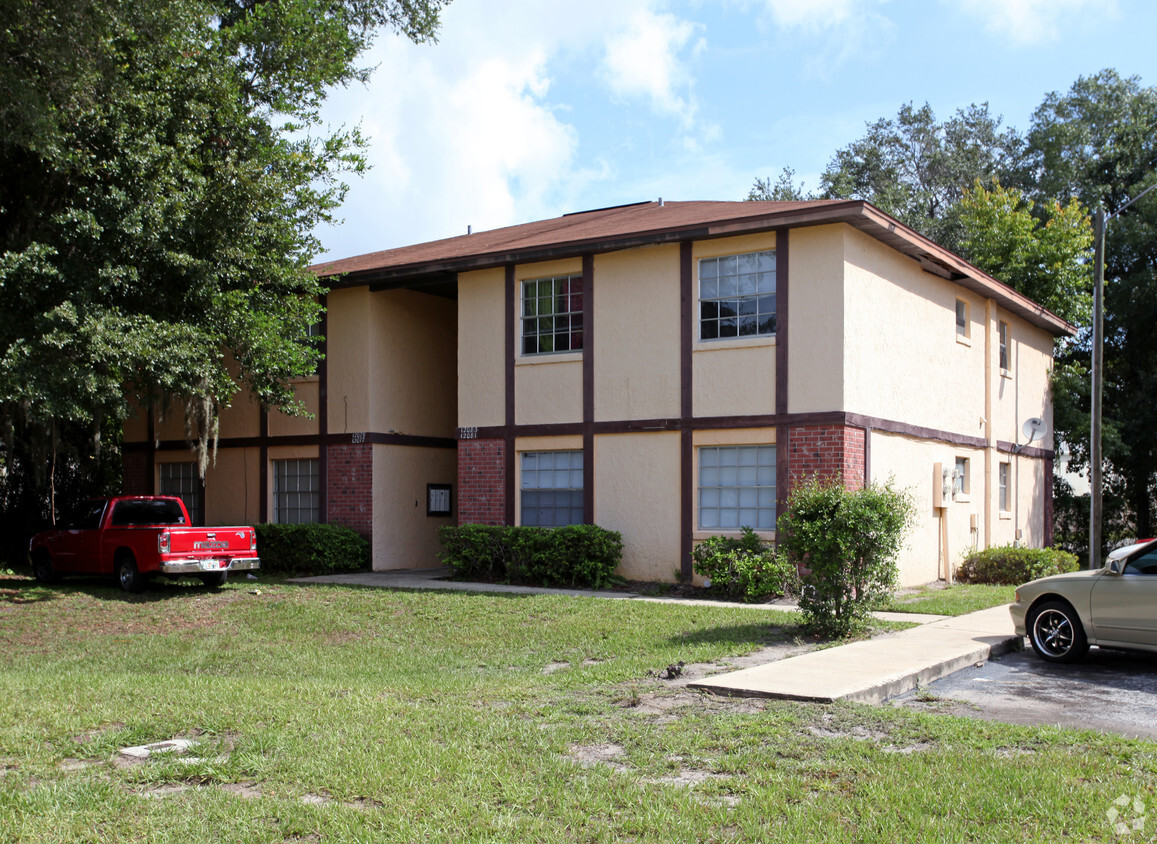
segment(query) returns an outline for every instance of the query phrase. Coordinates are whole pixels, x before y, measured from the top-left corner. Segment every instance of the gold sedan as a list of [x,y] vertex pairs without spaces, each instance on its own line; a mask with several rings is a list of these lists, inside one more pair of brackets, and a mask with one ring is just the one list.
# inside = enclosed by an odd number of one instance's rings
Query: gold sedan
[[1028,636],[1033,648],[1040,657],[1051,662],[1071,662],[1082,659],[1090,645],[1131,650],[1157,651],[1157,540],[1147,540],[1112,552],[1101,569],[1056,575],[1036,580],[1019,587],[1010,610],[1016,633]]

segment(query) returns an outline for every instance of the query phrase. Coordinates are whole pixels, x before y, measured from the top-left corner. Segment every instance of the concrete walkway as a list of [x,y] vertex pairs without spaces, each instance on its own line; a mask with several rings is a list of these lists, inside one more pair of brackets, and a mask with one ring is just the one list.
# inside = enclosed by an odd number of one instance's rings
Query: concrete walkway
[[[815,651],[744,670],[712,676],[689,685],[719,694],[826,702],[845,700],[877,703],[995,656],[1022,647],[1022,639],[1014,635],[1007,605],[955,617],[905,613],[875,613],[880,620],[918,623],[919,627],[862,641]],[[559,589],[498,584],[456,582],[443,579],[451,573],[449,568],[365,572],[294,579],[290,582],[508,594],[554,594],[607,599],[794,611],[793,603],[749,604],[647,596],[622,591]]]

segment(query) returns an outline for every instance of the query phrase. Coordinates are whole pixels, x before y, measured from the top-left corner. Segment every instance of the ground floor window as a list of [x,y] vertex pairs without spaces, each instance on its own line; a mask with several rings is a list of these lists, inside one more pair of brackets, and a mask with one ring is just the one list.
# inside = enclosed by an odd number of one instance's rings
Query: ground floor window
[[521,455],[521,524],[527,526],[560,526],[584,523],[583,502],[583,451],[526,452]]
[[191,525],[204,525],[203,487],[195,462],[182,462],[180,463],[163,463],[159,465],[159,495],[174,496],[182,500],[189,515]]
[[699,465],[699,528],[704,529],[738,529],[745,526],[758,530],[774,530],[776,513],[776,447],[772,445],[705,446],[698,449]]
[[315,459],[293,459],[273,461],[273,522],[285,524],[316,523],[320,521],[319,498],[319,460]]

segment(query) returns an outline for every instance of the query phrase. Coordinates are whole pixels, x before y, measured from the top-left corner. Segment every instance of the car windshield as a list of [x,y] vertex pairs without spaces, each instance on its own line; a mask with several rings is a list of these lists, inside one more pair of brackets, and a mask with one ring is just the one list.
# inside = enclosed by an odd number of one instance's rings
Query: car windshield
[[184,517],[178,501],[174,499],[152,499],[150,500],[131,500],[119,502],[114,510],[111,523],[114,526],[162,525],[184,524]]

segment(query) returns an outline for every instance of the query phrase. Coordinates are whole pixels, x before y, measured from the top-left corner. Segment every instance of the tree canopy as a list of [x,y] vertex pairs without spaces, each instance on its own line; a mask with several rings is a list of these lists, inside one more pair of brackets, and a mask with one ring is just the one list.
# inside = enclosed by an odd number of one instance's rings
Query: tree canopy
[[[444,0],[16,0],[0,5],[0,222],[0,463],[36,476],[60,446],[78,458],[105,432],[118,431],[133,402],[142,407],[171,398],[192,409],[189,433],[203,445],[213,432],[217,409],[245,389],[267,407],[298,411],[289,380],[314,370],[317,351],[300,341],[318,319],[321,286],[308,268],[319,246],[313,229],[331,218],[345,192],[344,177],[365,167],[359,132],[322,127],[318,111],[329,89],[366,78],[356,59],[383,27],[419,42],[433,40]],[[16,472],[0,473],[10,487]]]

